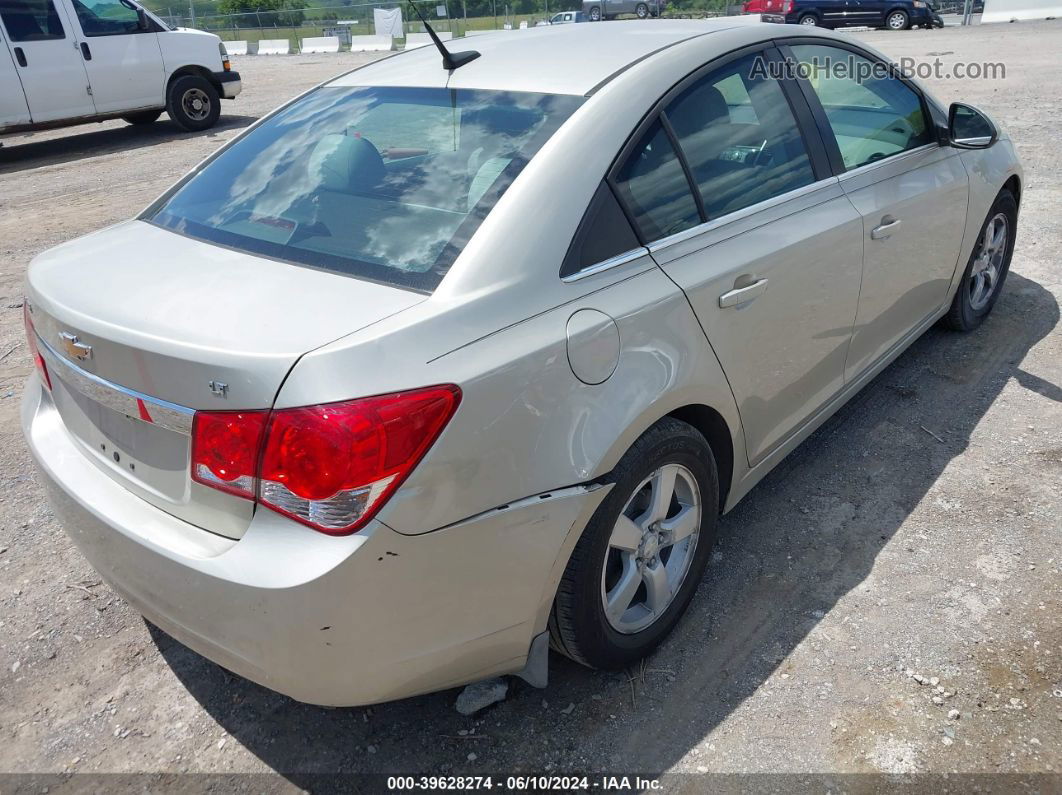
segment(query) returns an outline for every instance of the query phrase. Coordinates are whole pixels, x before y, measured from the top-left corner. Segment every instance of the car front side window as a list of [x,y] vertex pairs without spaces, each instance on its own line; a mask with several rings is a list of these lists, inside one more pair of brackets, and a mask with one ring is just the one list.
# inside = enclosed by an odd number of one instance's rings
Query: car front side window
[[141,32],[139,16],[136,10],[120,2],[104,2],[96,3],[90,8],[79,0],[73,0],[73,5],[84,35],[88,37],[133,34]]
[[801,44],[790,47],[802,73],[819,99],[837,143],[845,169],[850,170],[933,142],[934,138],[919,95],[898,78],[886,73],[884,65],[847,49],[825,45]]

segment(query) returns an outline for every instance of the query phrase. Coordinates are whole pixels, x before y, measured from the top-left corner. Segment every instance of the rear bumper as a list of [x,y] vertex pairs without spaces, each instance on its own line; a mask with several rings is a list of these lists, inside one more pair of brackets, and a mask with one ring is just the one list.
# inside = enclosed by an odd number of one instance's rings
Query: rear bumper
[[242,92],[242,82],[238,72],[231,71],[213,72],[213,77],[218,84],[220,93],[223,98],[230,99],[234,98]]
[[28,383],[22,406],[23,429],[54,508],[70,537],[101,576],[140,613],[185,645],[234,672],[301,701],[329,705],[359,705],[396,699],[522,669],[533,637],[545,628],[546,614],[575,537],[609,489],[595,487],[566,489],[549,497],[518,502],[431,533],[406,537],[377,522],[351,537],[322,536],[269,510],[259,510],[241,540],[226,539],[177,519],[130,493],[84,457],[68,434],[46,391],[34,375]]

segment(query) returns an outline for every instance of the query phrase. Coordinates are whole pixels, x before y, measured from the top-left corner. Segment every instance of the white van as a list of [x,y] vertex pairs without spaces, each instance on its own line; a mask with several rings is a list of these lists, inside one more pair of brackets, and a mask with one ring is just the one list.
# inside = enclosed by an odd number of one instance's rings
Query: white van
[[220,113],[220,98],[232,99],[241,91],[240,75],[232,70],[222,41],[215,35],[190,29],[173,29],[131,0],[0,0],[0,134],[43,129],[120,117],[133,124],[151,124],[166,110],[175,123],[192,132],[213,127]]

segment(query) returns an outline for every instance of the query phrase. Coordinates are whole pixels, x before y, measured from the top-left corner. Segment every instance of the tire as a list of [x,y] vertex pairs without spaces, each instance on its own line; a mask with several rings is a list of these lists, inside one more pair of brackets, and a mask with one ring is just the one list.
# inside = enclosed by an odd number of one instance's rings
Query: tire
[[818,26],[819,22],[817,16],[814,14],[809,13],[802,16],[798,19],[798,24],[809,26]]
[[904,30],[909,27],[909,18],[906,12],[899,10],[895,10],[888,13],[885,20],[885,27],[890,30],[897,31]]
[[185,130],[192,132],[202,131],[214,126],[220,115],[220,97],[214,86],[204,78],[196,75],[185,75],[173,81],[169,88],[167,100],[167,111],[172,120]]
[[601,21],[601,11],[600,7],[595,6],[590,9],[589,13],[589,17],[590,21]]
[[[940,321],[943,326],[952,330],[966,332],[977,328],[991,311],[1001,291],[1008,272],[1014,247],[1017,218],[1017,202],[1009,190],[1003,190],[997,197],[983,224],[949,311]],[[1006,238],[992,246],[1000,228]]]
[[132,113],[122,117],[123,120],[132,125],[145,125],[153,123],[162,115],[162,109]]
[[648,6],[644,3],[639,3],[636,7],[635,12],[636,16],[640,19],[647,19],[649,15],[649,11]]
[[[719,485],[715,461],[707,441],[692,425],[666,417],[640,436],[611,473],[612,490],[593,514],[575,547],[558,588],[549,620],[550,642],[557,651],[591,668],[621,669],[649,654],[659,645],[686,611],[709,560],[718,520]],[[669,494],[662,528],[651,508],[653,493]],[[675,544],[667,541],[667,524],[692,532]],[[659,609],[650,610],[649,582],[656,582]],[[668,480],[661,473],[675,472],[672,491],[657,490],[657,484]],[[614,545],[621,527],[629,532],[622,539],[623,550]],[[611,598],[619,609],[607,616],[605,602]],[[628,603],[618,596],[621,591],[632,595]],[[627,581],[635,590],[621,587]],[[700,513],[688,514],[696,505]],[[675,521],[686,515],[687,522]]]

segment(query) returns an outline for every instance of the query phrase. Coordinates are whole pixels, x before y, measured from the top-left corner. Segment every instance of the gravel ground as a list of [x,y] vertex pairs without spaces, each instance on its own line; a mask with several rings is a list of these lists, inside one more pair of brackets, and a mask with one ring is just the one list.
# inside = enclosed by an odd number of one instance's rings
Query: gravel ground
[[229,674],[151,627],[107,588],[70,544],[45,501],[18,429],[17,405],[30,364],[22,339],[21,286],[25,265],[38,251],[132,215],[200,159],[267,110],[307,87],[366,60],[353,54],[236,60],[247,88],[213,132],[182,135],[167,121],[139,130],[118,122],[7,139],[0,157],[0,772],[281,773],[267,786],[313,786],[313,774],[344,772],[638,771],[700,786],[685,773],[1056,773],[1040,783],[1041,791],[1062,788],[1062,544],[1062,340],[1058,328],[1062,275],[1062,178],[1057,142],[1062,134],[1062,21],[923,32],[853,34],[896,56],[1005,62],[1006,80],[928,80],[942,100],[968,99],[1003,120],[1025,161],[1026,183],[1013,270],[994,313],[977,333],[962,336],[933,329],[777,469],[724,521],[714,562],[680,630],[642,668],[625,675],[591,672],[554,656],[549,689],[539,691],[514,681],[506,701],[470,719],[454,712],[455,690],[366,709],[325,709],[302,705]]

